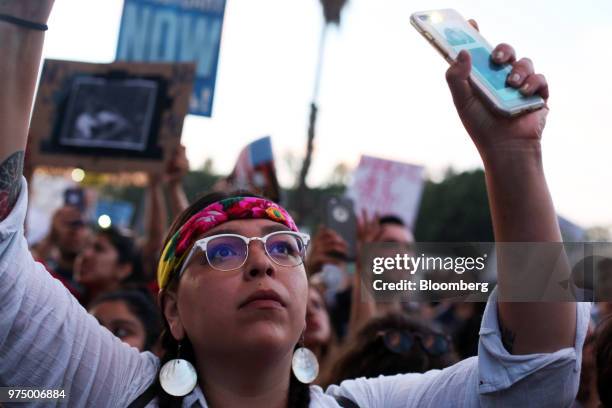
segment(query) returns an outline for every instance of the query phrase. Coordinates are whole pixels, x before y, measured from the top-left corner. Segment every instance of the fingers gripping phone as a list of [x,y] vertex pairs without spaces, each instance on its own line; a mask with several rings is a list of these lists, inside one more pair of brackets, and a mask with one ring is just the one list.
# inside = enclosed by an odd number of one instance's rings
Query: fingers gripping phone
[[470,75],[470,80],[472,84],[481,94],[493,109],[505,116],[516,116],[526,112],[539,109],[544,106],[544,100],[538,95],[525,97],[516,89],[506,85],[506,80],[513,67],[509,64],[499,65],[493,62],[491,58],[492,47],[477,30],[473,27],[456,11],[452,9],[437,10],[412,13],[410,22],[423,36],[449,63],[453,63],[462,49],[470,53],[472,60],[472,71]]

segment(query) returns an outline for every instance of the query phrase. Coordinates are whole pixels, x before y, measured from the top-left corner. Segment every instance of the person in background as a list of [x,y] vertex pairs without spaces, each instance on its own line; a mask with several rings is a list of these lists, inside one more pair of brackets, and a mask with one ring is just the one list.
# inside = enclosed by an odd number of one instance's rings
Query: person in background
[[306,314],[306,328],[304,334],[304,345],[315,354],[319,363],[319,375],[317,378],[317,382],[326,375],[330,368],[330,364],[337,346],[335,338],[331,326],[329,316],[324,299],[318,289],[310,284]]
[[[141,243],[142,252],[143,276],[144,280],[148,282],[152,294],[156,296],[159,289],[155,282],[155,273],[158,261],[158,256],[162,249],[163,239],[168,226],[168,221],[188,207],[189,203],[183,187],[182,180],[189,170],[189,162],[186,156],[185,146],[179,145],[174,151],[164,170],[163,174],[150,173],[148,177],[148,185],[146,196],[145,219],[146,219],[145,236]],[[170,205],[170,214],[164,195],[164,184],[166,188]]]
[[[383,216],[372,215],[363,210],[361,216],[358,220],[358,251],[362,253],[368,245],[375,243],[386,243],[408,248],[410,244],[414,243],[414,237],[410,230],[398,216],[388,214]],[[378,303],[369,298],[363,299],[362,286],[362,266],[358,261],[352,283],[351,292],[349,327],[349,332],[353,334],[358,332],[371,318],[393,312],[398,313],[402,312],[402,305],[399,301]]]
[[612,408],[612,315],[608,315],[600,321],[596,328],[594,336],[594,344],[593,348],[596,372],[596,383],[600,402],[604,408]]
[[[312,245],[307,257],[307,272],[312,275],[317,287],[325,293],[325,298],[328,305],[335,333],[340,340],[344,339],[349,332],[356,330],[375,313],[370,305],[356,305],[351,301],[355,295],[355,288],[360,288],[360,282],[355,282],[357,275],[352,276],[347,273],[348,266],[346,260],[348,245],[344,239],[333,230],[325,226],[320,226],[313,238]],[[410,230],[398,216],[388,215],[381,217],[370,217],[364,212],[359,222],[358,231],[358,254],[364,245],[373,242],[381,242],[401,244],[409,244],[415,241]],[[389,305],[397,310],[398,305]]]
[[453,351],[451,339],[446,335],[437,331],[429,324],[406,316],[400,313],[391,313],[386,315],[372,319],[354,336],[341,353],[332,363],[333,368],[328,378],[324,381],[324,385],[339,384],[344,380],[364,377],[373,378],[383,375],[391,375],[407,373],[422,373],[434,369],[442,369],[450,366],[458,361],[457,356]]
[[597,374],[595,358],[595,349],[594,351],[595,341],[594,330],[590,327],[583,347],[579,389],[574,402],[571,408],[599,408],[601,405],[598,395],[597,384]]
[[[334,264],[344,269],[346,262],[346,256],[348,245],[340,235],[333,230],[321,224],[313,238],[312,246],[309,251],[307,261],[307,267],[308,273],[312,275],[322,270],[325,264]],[[399,217],[392,215],[388,215],[377,218],[369,217],[363,212],[362,219],[361,240],[366,239],[366,234],[372,242],[381,242],[407,244],[414,242],[414,237],[410,230]]]
[[335,231],[324,225],[320,225],[312,239],[311,246],[308,252],[306,262],[306,270],[310,277],[322,271],[325,265],[334,265],[342,269],[346,268],[346,257],[348,245],[344,239]]
[[75,259],[89,243],[92,237],[92,232],[81,210],[75,206],[66,205],[56,210],[52,217],[51,228],[48,235],[32,249],[33,256],[45,265],[52,275],[57,278],[78,298],[81,294],[81,289],[75,279],[74,274]]
[[128,282],[143,283],[141,258],[135,244],[134,239],[114,227],[100,229],[95,235],[94,239],[78,256],[75,262],[75,279],[83,288],[83,304],[86,305],[92,300],[105,293],[116,291]]
[[[375,242],[403,244],[412,244],[415,240],[412,232],[400,217],[393,215],[386,215],[378,218],[378,231],[374,238]],[[363,213],[362,217],[363,220],[367,219],[367,214]]]
[[190,205],[183,187],[183,179],[189,171],[190,166],[189,161],[186,155],[186,150],[183,145],[179,145],[175,150],[171,159],[166,166],[164,177],[164,181],[167,187],[170,209],[171,218],[173,219],[185,210]]
[[104,294],[93,300],[90,304],[88,310],[99,322],[121,340],[140,351],[152,351],[158,355],[159,349],[158,341],[161,331],[161,319],[158,308],[153,299],[147,291],[132,289],[125,289]]
[[460,302],[442,301],[437,306],[426,310],[433,310],[436,315],[432,316],[432,320],[443,328],[445,332],[450,334],[453,340],[454,348],[461,359],[477,355],[480,324],[486,303],[480,302]]
[[309,279],[311,286],[317,288],[322,295],[325,302],[336,338],[341,340],[347,331],[348,319],[343,312],[347,309],[346,316],[348,311],[340,294],[345,292],[350,287],[351,281],[350,276],[347,272],[346,254],[348,249],[348,245],[337,232],[321,224],[312,240],[306,259],[306,270],[310,277]]

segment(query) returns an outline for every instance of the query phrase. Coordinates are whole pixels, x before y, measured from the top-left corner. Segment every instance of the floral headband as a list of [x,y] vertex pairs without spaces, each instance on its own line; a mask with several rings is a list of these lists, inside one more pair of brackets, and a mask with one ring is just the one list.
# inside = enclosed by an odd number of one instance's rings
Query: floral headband
[[186,256],[198,237],[213,228],[228,221],[240,219],[268,219],[282,224],[298,233],[298,229],[288,212],[274,202],[265,199],[254,197],[232,197],[213,203],[194,215],[173,235],[164,248],[158,266],[157,276],[159,288],[164,289],[174,272],[179,270]]

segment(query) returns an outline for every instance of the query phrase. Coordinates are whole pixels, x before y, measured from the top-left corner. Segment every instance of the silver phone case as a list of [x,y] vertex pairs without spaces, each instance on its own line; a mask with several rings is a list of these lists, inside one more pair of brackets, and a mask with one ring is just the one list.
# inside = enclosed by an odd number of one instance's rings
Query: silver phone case
[[[545,103],[541,97],[510,108],[504,105],[494,93],[490,91],[486,85],[482,84],[478,78],[471,72],[470,81],[474,87],[484,98],[494,110],[504,116],[512,117],[520,115],[527,112],[537,110],[543,107]],[[447,45],[446,41],[442,40],[435,31],[430,31],[428,26],[419,20],[418,16],[426,14],[432,14],[434,10],[413,13],[410,18],[410,23],[442,56],[449,64],[453,63],[456,57],[455,52]],[[445,9],[441,10],[435,10],[435,12],[446,14],[454,14],[454,16],[466,21],[466,25],[470,26],[467,22],[459,13],[452,9]],[[486,46],[492,49],[491,45],[477,32],[478,36]]]

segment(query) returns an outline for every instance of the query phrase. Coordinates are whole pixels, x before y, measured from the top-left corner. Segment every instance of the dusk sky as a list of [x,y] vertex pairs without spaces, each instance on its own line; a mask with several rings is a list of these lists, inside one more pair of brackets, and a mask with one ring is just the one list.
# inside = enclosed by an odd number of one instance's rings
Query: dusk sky
[[[532,57],[537,71],[547,75],[551,89],[551,111],[544,139],[545,168],[558,213],[583,226],[612,226],[612,188],[612,174],[611,105],[612,85],[609,79],[612,62],[609,42],[612,37],[612,1],[602,0],[583,2],[553,0],[463,1],[350,0],[343,16],[342,27],[329,34],[319,100],[320,111],[314,160],[308,182],[312,185],[326,181],[339,161],[354,167],[362,153],[426,166],[426,173],[436,179],[450,166],[460,171],[480,167],[480,159],[457,117],[443,76],[448,64],[414,31],[409,22],[411,12],[452,6],[465,16],[476,19],[484,36],[493,44],[504,41],[514,45],[519,55]],[[229,173],[242,146],[262,136],[271,135],[281,182],[288,187],[295,180],[284,159],[290,154],[301,159],[305,146],[308,110],[312,92],[322,15],[319,0],[228,0],[212,118],[188,116],[182,139],[193,168],[212,157],[215,171]],[[114,60],[123,1],[119,0],[59,0],[51,17],[44,57],[108,63]]]

